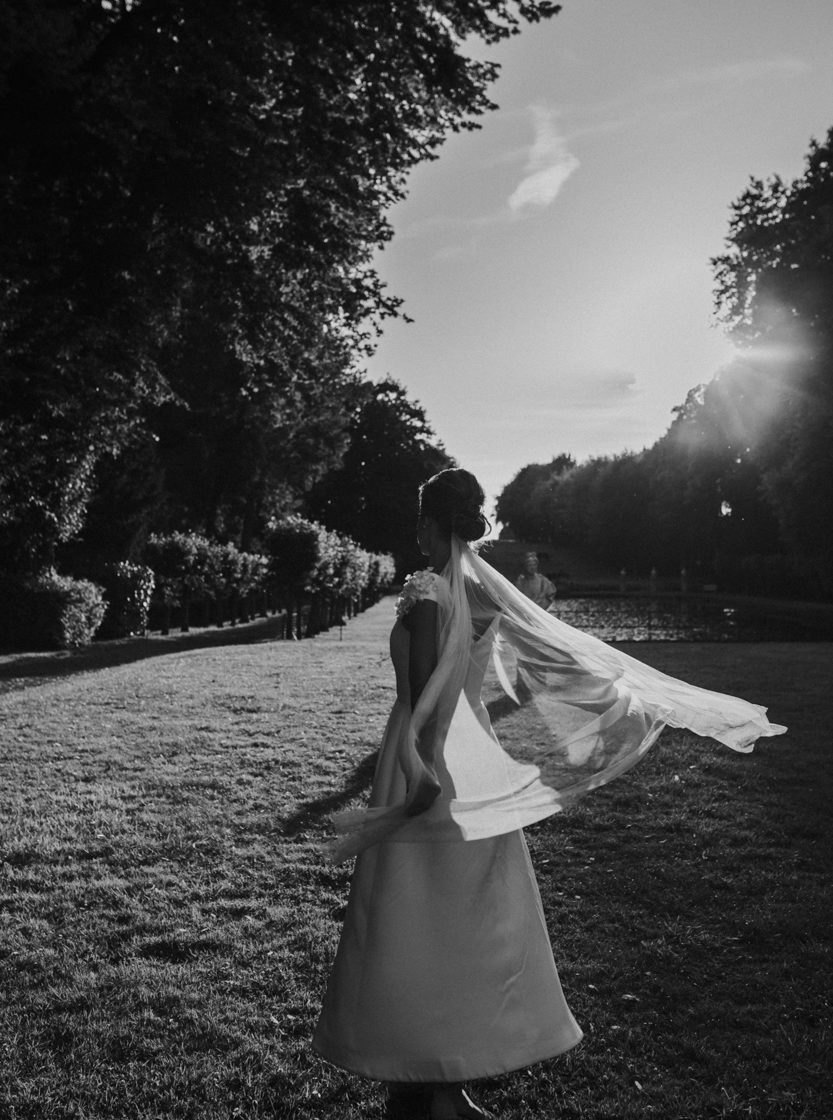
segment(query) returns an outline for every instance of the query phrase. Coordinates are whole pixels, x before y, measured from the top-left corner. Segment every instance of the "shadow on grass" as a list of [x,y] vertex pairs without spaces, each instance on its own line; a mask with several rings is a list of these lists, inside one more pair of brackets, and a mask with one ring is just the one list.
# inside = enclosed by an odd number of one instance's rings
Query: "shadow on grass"
[[360,762],[348,777],[346,784],[340,790],[302,805],[284,821],[281,831],[283,835],[293,837],[322,818],[342,808],[353,799],[370,787],[374,775],[378,751],[375,749]]
[[84,672],[90,672],[143,660],[148,658],[198,649],[276,640],[282,633],[286,623],[281,615],[238,625],[219,628],[206,628],[185,633],[126,638],[94,643],[78,650],[23,653],[0,653],[0,691],[36,686],[43,679],[67,676]]
[[[302,805],[290,816],[285,819],[281,827],[282,834],[287,837],[293,837],[318,823],[322,819],[341,809],[371,787],[379,749],[375,749],[363,758],[349,775],[343,787],[336,791]],[[517,711],[518,705],[505,695],[488,702],[487,707],[490,718],[493,723]]]
[[490,721],[493,725],[502,719],[515,713],[519,710],[519,706],[512,698],[504,694],[490,701],[485,704]]
[[[302,805],[284,821],[281,830],[283,836],[292,837],[314,825],[320,820],[341,809],[371,786],[379,750],[375,749],[364,758],[349,775],[344,786],[337,791]],[[518,705],[510,698],[504,695],[493,700],[487,704],[490,720],[494,723],[518,710]]]

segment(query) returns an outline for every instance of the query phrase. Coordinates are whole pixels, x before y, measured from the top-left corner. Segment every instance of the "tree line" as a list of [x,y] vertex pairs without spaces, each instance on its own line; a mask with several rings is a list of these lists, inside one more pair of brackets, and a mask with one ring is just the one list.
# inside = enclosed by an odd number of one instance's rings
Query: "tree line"
[[725,252],[713,260],[716,314],[740,352],[738,358],[708,382],[691,389],[665,434],[650,448],[576,463],[569,455],[524,467],[499,495],[497,517],[519,537],[562,542],[620,569],[673,574],[684,568],[689,574],[743,592],[833,597],[833,154],[833,128],[822,142],[811,142],[803,173],[792,182],[753,179],[732,206]]
[[146,543],[144,564],[120,561],[101,566],[98,582],[61,575],[52,568],[23,577],[7,576],[0,599],[0,631],[3,648],[37,649],[74,648],[88,644],[96,636],[115,638],[143,635],[152,627],[167,635],[175,625],[185,634],[194,625],[221,627],[248,622],[257,617],[277,616],[276,637],[308,638],[343,622],[379,599],[395,577],[395,566],[391,555],[369,553],[350,538],[296,515],[274,523],[264,541],[262,552],[246,553],[231,543],[221,544],[194,533],[152,534]]
[[[493,107],[486,93],[498,66],[467,55],[466,42],[494,43],[559,10],[547,0],[450,0],[438,6],[414,0],[240,0],[69,0],[9,0],[0,7],[0,224],[5,232],[0,273],[0,567],[33,575],[58,567],[77,576],[96,575],[104,564],[139,561],[150,533],[193,532],[255,552],[273,523],[296,512],[320,518],[372,550],[393,550],[405,566],[414,510],[401,511],[401,493],[450,460],[419,409],[394,382],[369,385],[362,368],[386,319],[402,311],[373,268],[373,255],[393,234],[385,212],[404,195],[407,172],[437,151],[447,133],[476,126],[476,117]],[[374,434],[406,441],[388,446],[387,471],[380,471]],[[394,526],[394,539],[380,540],[382,522]]]

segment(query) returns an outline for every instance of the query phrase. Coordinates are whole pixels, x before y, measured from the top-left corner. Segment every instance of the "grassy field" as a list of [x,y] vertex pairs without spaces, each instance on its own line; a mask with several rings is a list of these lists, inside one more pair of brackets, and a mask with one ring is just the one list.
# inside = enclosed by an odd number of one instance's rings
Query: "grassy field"
[[[379,1087],[328,1068],[311,1053],[308,1042],[345,905],[349,868],[330,866],[320,852],[331,812],[364,794],[392,694],[385,640],[391,617],[388,600],[337,632],[302,643],[270,641],[269,622],[212,634],[111,644],[83,654],[0,658],[0,1117],[4,1120],[105,1120],[382,1117]],[[682,733],[667,734],[641,767],[565,814],[530,830],[529,835],[565,992],[587,1036],[580,1047],[561,1059],[479,1086],[480,1098],[507,1120],[537,1117],[591,1120],[742,1118],[831,1119],[831,841],[833,645],[654,645],[627,648],[667,672],[764,702],[792,730],[745,757]]]

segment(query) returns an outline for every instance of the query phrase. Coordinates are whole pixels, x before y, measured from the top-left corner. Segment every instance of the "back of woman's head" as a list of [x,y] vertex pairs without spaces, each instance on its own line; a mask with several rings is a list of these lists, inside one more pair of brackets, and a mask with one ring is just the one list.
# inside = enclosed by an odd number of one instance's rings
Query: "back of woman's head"
[[449,468],[434,475],[420,487],[420,514],[434,519],[442,532],[449,536],[453,533],[467,541],[479,540],[488,533],[490,526],[482,511],[485,494],[475,476],[462,468]]

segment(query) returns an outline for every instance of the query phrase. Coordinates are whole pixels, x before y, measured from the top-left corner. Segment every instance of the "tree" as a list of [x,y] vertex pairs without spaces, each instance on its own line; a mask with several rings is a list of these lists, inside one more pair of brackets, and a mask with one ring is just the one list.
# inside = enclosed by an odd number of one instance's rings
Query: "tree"
[[160,507],[166,502],[165,477],[159,462],[157,445],[152,439],[135,439],[116,456],[106,455],[97,463],[90,485],[91,495],[83,519],[83,526],[74,537],[57,550],[61,569],[77,574],[84,573],[98,579],[106,568],[124,559],[135,564],[141,560],[147,539],[154,526]]
[[[399,309],[372,268],[372,253],[392,234],[384,213],[403,193],[406,174],[418,161],[431,157],[448,131],[466,127],[491,106],[486,90],[498,67],[465,56],[463,43],[472,36],[493,43],[558,10],[546,0],[448,0],[439,6],[414,0],[283,0],[243,0],[69,0],[8,0],[0,9],[0,226],[16,232],[0,258],[0,332],[4,361],[0,385],[0,524],[33,566],[81,527],[96,463],[154,428],[160,406],[184,410],[193,426],[228,420],[226,436],[273,430],[242,476],[238,493],[218,495],[217,505],[241,503],[252,526],[282,470],[274,455],[277,440],[308,442],[307,467],[324,449],[320,385],[336,410],[381,322]],[[220,386],[214,401],[198,400],[197,389],[207,336],[216,348],[206,390]],[[62,449],[59,462],[41,456],[43,442]],[[294,463],[283,482],[298,486]]]
[[552,539],[566,528],[554,517],[555,507],[553,502],[554,490],[563,475],[575,466],[575,460],[568,454],[559,454],[548,464],[529,464],[521,469],[499,495],[496,505],[496,518],[519,538],[532,541],[544,539]]
[[726,253],[714,259],[716,307],[732,336],[745,350],[745,362],[758,372],[759,413],[764,412],[764,421],[749,426],[747,442],[760,468],[762,489],[775,511],[783,543],[814,573],[818,588],[833,592],[833,491],[829,484],[833,469],[833,129],[822,144],[812,141],[803,175],[787,185],[776,176],[765,183],[756,179],[733,205]]
[[389,377],[378,383],[365,383],[360,401],[353,413],[348,428],[349,444],[340,467],[327,475],[308,493],[307,504],[310,514],[332,528],[348,533],[369,551],[393,553],[400,573],[418,561],[415,542],[418,486],[436,472],[455,464],[435,435],[420,403],[409,400],[403,387]]

